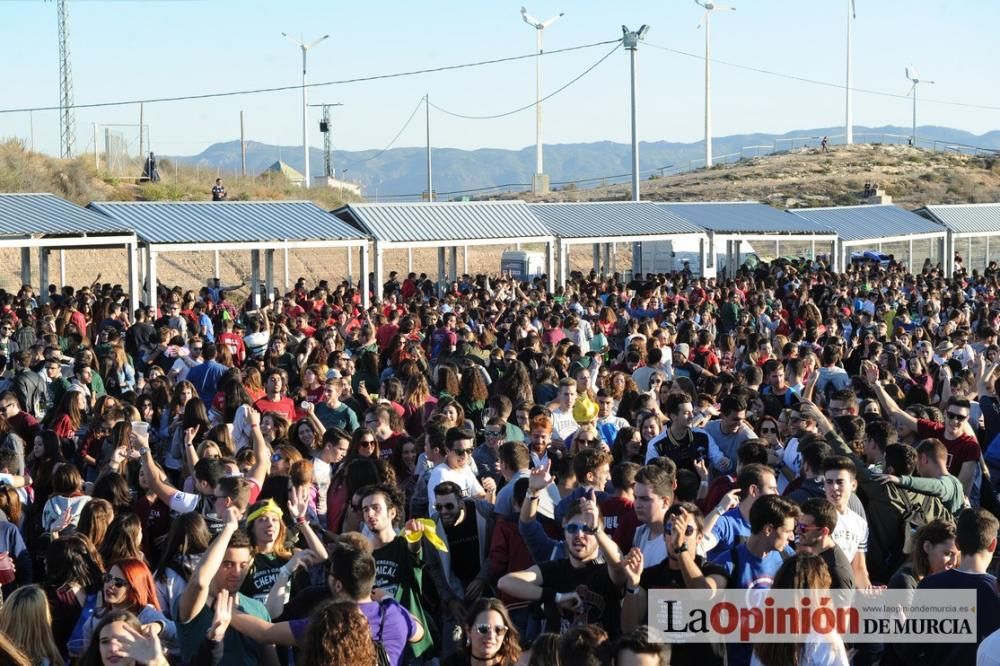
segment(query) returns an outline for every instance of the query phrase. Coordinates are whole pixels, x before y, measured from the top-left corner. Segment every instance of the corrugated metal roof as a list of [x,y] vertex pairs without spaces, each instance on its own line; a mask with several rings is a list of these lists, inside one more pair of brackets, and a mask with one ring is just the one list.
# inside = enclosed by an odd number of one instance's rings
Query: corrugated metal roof
[[256,202],[94,202],[90,207],[134,229],[141,240],[152,244],[175,243],[214,243],[295,240],[357,239],[365,237],[362,233],[309,201],[267,201]]
[[334,211],[334,215],[357,223],[375,239],[394,243],[417,242],[450,242],[466,240],[550,237],[551,233],[530,211],[523,201],[501,202],[443,202],[421,203],[366,203],[350,204]]
[[787,211],[815,222],[834,230],[842,241],[875,240],[886,237],[895,237],[915,234],[942,233],[946,231],[942,226],[895,205],[868,205],[828,208],[794,209]]
[[0,236],[19,236],[37,234],[95,234],[132,233],[128,226],[51,194],[11,194],[0,194]]
[[972,233],[993,234],[1000,233],[1000,203],[987,203],[983,204],[929,205],[916,211],[919,214],[924,214],[956,233]]
[[690,203],[663,203],[658,205],[704,229],[722,234],[739,233],[751,233],[801,235],[832,234],[831,230],[811,220],[805,219],[757,202],[692,202]]
[[653,202],[575,202],[571,203],[551,203],[529,204],[528,208],[550,229],[553,234],[562,238],[604,238],[703,233],[701,228]]

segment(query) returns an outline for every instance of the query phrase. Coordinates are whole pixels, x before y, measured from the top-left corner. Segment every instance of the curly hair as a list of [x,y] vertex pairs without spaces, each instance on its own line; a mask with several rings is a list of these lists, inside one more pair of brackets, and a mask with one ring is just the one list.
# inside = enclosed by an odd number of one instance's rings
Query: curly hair
[[376,664],[376,649],[370,633],[369,623],[354,601],[335,601],[325,605],[315,612],[304,641],[304,666],[323,666],[327,664]]

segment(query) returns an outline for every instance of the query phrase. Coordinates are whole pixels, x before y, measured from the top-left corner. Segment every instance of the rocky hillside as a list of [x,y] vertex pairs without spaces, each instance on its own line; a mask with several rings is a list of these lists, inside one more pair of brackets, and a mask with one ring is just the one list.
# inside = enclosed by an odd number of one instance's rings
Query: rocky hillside
[[[898,145],[856,145],[836,147],[825,153],[813,148],[756,158],[673,176],[660,177],[641,181],[641,197],[648,200],[667,201],[715,201],[756,200],[781,208],[830,206],[856,204],[867,180],[876,183],[893,197],[893,202],[908,208],[915,208],[925,204],[1000,202],[1000,157],[978,157],[933,151]],[[566,189],[533,199],[539,201],[574,201],[625,200],[631,197],[630,185],[614,185],[591,189]]]

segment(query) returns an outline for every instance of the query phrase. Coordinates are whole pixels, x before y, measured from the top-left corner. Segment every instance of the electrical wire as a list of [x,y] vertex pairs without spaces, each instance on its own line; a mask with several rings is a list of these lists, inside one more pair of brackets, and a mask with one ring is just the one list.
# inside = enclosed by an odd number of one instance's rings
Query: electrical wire
[[342,160],[348,165],[362,164],[371,161],[379,157],[390,149],[405,131],[411,123],[417,112],[426,101],[426,97],[421,97],[413,111],[402,127],[388,144],[382,149],[375,154],[367,158],[356,160]]
[[[757,67],[711,58],[712,63],[723,65],[776,77],[789,79],[811,84],[835,88],[843,90],[847,87],[842,84],[784,73]],[[986,110],[1000,110],[1000,106],[994,106],[928,98],[921,97],[921,103],[925,102],[967,108]],[[910,99],[910,95],[899,94],[876,90],[851,87],[851,91],[867,94],[898,99]],[[680,55],[704,61],[706,57],[702,55],[659,45],[648,42],[643,43],[653,48]]]
[[[608,40],[599,42],[537,53],[514,56],[401,72],[306,84],[305,88],[314,88],[391,79],[470,68],[534,58],[540,55],[546,56],[586,49],[609,44],[617,44],[621,40]],[[299,90],[304,87],[300,84],[246,90],[217,92],[192,95],[113,101],[72,105],[67,108],[78,109],[108,107],[208,99]],[[28,107],[0,109],[0,114],[21,113],[36,111],[59,111],[65,107],[56,106]]]
[[614,48],[581,73],[562,86],[551,93],[534,102],[503,113],[488,115],[468,115],[450,111],[441,107],[434,103],[430,103],[431,107],[447,115],[463,119],[478,120],[496,119],[512,115],[534,107],[543,102],[557,95],[571,86],[583,78],[599,66],[621,47],[621,40],[619,40]]

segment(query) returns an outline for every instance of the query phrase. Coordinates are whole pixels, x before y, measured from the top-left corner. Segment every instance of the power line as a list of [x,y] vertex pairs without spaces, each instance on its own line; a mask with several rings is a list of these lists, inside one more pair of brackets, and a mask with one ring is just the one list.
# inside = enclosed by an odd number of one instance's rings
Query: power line
[[[423,69],[307,84],[306,88],[315,88],[390,79],[477,67],[534,58],[540,55],[535,53]],[[230,91],[168,97],[138,99],[82,104],[74,104],[71,108],[77,109],[121,106],[207,99],[267,93],[301,90],[303,85],[293,85],[235,91]],[[548,51],[541,55],[552,55],[617,43],[621,40],[609,40],[589,44]],[[44,106],[0,109],[0,114],[21,113],[36,111],[49,111],[60,110],[60,106]]]
[[[846,87],[842,84],[800,76],[712,58],[710,62],[776,77],[789,79],[843,90]],[[985,110],[1000,110],[998,106],[983,105],[945,100],[920,98],[922,102],[934,103],[952,106]],[[876,90],[858,88],[852,87],[850,90],[861,93],[899,99],[911,99],[908,95],[899,94]],[[704,55],[689,52],[645,42],[647,46],[668,52],[704,61]]]
[[430,104],[431,107],[447,115],[463,119],[478,120],[496,119],[512,115],[528,109],[534,108],[539,104],[555,96],[571,86],[595,69],[619,49],[621,45],[621,40],[618,40],[614,48],[585,70],[558,89],[536,101],[509,111],[497,114],[479,116],[462,114],[450,111],[439,106],[433,103]]
[[390,149],[405,131],[415,116],[417,112],[424,104],[425,98],[421,97],[411,114],[402,127],[388,144],[374,155],[360,160],[345,160],[345,163],[352,165],[365,163],[373,160],[385,153]]

